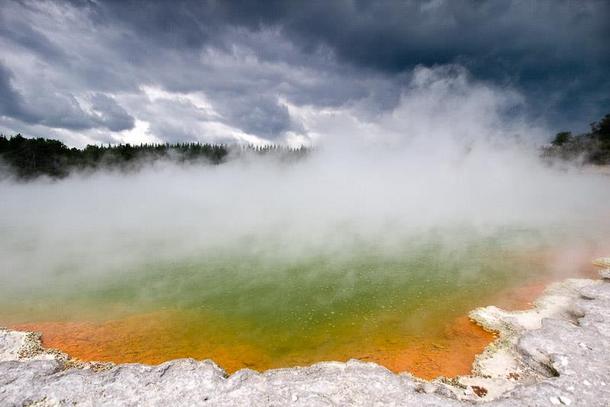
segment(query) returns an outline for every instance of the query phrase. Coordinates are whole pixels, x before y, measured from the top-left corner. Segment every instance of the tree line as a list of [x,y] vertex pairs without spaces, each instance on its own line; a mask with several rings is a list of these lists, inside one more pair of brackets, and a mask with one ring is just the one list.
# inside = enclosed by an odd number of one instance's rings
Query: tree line
[[169,160],[181,163],[208,163],[214,165],[220,164],[232,157],[250,153],[258,155],[270,154],[282,157],[301,157],[308,151],[305,147],[297,148],[275,145],[266,145],[260,146],[199,143],[150,144],[132,145],[128,144],[110,145],[87,145],[84,149],[70,148],[58,140],[42,138],[26,138],[19,134],[10,137],[0,134],[0,172],[11,174],[20,179],[31,179],[41,176],[56,178],[62,178],[75,171],[85,171],[101,169],[112,169],[127,170],[136,169],[150,162],[160,160]]
[[[150,144],[132,145],[128,144],[110,145],[88,145],[82,149],[68,147],[59,140],[40,138],[25,138],[20,133],[11,137],[0,134],[0,174],[11,174],[21,179],[32,179],[43,175],[55,178],[62,178],[74,171],[96,170],[101,168],[127,170],[139,168],[147,163],[158,160],[170,160],[181,163],[203,162],[215,165],[220,164],[233,157],[248,154],[264,155],[269,154],[275,157],[292,159],[304,156],[308,151],[306,147],[295,148],[270,144],[261,146],[199,143]],[[576,135],[566,131],[558,132],[551,143],[543,148],[542,157],[548,159],[579,160],[584,164],[610,165],[610,113],[600,120],[591,124],[589,132]]]
[[610,114],[606,114],[601,120],[590,124],[590,131],[582,134],[575,135],[568,131],[563,131],[556,134],[550,145],[544,147],[543,152],[543,157],[548,158],[557,158],[565,160],[580,160],[583,164],[606,165],[610,165]]

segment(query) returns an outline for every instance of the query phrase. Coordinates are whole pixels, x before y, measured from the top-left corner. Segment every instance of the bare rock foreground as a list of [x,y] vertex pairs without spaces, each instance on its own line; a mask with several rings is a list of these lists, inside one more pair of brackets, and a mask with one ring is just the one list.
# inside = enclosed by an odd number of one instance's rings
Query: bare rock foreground
[[[306,367],[279,369],[259,373],[245,368],[229,376],[210,360],[179,359],[156,366],[133,364],[114,365],[76,361],[59,352],[42,348],[38,334],[0,329],[0,406],[66,406],[71,405],[94,406],[134,406],[138,405],[181,406],[207,405],[214,406],[461,406],[485,402],[484,406],[610,406],[610,269],[601,271],[602,280],[571,279],[550,286],[531,310],[508,312],[492,306],[474,310],[470,316],[484,327],[498,331],[500,336],[475,361],[472,375],[449,379],[440,378],[429,382],[418,379],[406,373],[396,375],[379,365],[352,360],[346,363],[326,362]],[[596,264],[610,268],[610,259],[599,259]]]

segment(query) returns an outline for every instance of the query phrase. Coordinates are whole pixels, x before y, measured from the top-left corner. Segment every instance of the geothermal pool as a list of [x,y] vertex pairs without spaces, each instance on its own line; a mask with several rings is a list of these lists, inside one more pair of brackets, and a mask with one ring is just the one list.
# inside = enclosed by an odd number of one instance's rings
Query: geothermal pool
[[62,181],[0,182],[0,325],[42,332],[43,343],[85,360],[155,363],[181,357],[210,358],[230,372],[246,367],[259,370],[354,358],[379,363],[396,372],[408,370],[424,378],[469,373],[473,359],[494,337],[466,319],[474,307],[490,305],[524,308],[552,281],[592,273],[591,258],[607,255],[610,244],[607,175],[541,166],[536,156],[527,161],[521,153],[503,155],[494,150],[479,154],[469,153],[448,161],[443,151],[432,163],[433,155],[399,154],[324,157],[324,151],[298,163],[235,162],[214,166],[160,166],[129,174],[112,173],[76,174]]
[[[469,373],[474,358],[494,337],[467,319],[468,310],[489,304],[525,309],[549,281],[591,273],[590,258],[607,253],[599,235],[589,236],[558,230],[549,235],[518,229],[507,229],[484,236],[453,231],[440,231],[398,242],[390,249],[358,240],[338,251],[294,254],[286,251],[280,242],[268,247],[246,240],[231,248],[219,248],[184,257],[167,256],[153,244],[135,260],[118,264],[107,263],[105,272],[88,273],[83,262],[67,260],[53,264],[45,275],[0,284],[0,326],[43,332],[43,343],[85,360],[156,363],[180,357],[211,358],[230,373],[244,367],[260,370],[310,364],[320,361],[357,359],[376,362],[396,372],[407,370],[425,378]],[[12,258],[26,258],[36,247],[12,244]],[[5,234],[3,248],[9,247]]]

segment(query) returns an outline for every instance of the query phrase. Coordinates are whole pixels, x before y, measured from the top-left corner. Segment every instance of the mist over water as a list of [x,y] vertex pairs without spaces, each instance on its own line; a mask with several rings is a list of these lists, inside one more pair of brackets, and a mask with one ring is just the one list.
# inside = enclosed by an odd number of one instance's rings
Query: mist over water
[[[417,336],[428,330],[439,336],[446,323],[504,289],[530,282],[578,274],[574,265],[610,246],[610,177],[587,169],[541,163],[537,148],[548,136],[543,128],[528,119],[518,93],[471,80],[460,67],[416,68],[393,112],[370,117],[356,105],[319,111],[289,106],[312,136],[315,147],[305,159],[290,163],[265,157],[235,160],[216,166],[156,162],[135,173],[102,172],[73,175],[59,182],[41,179],[23,184],[4,179],[0,185],[0,324],[54,321],[110,320],[144,312],[180,310],[171,329],[190,324],[189,341],[197,356],[215,357],[214,350],[195,346],[205,332],[226,332],[215,340],[246,344],[271,360],[252,362],[258,366],[273,366],[310,351],[314,361],[394,329],[394,335]],[[323,344],[332,350],[318,355]]]

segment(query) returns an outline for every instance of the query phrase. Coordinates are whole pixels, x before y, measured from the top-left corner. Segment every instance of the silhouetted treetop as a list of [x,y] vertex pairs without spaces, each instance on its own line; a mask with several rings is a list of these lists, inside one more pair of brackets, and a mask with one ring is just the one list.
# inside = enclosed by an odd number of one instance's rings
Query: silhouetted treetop
[[160,160],[169,160],[182,163],[206,163],[214,165],[220,164],[232,156],[247,153],[261,154],[272,153],[283,156],[300,157],[306,152],[306,148],[293,148],[275,145],[251,146],[199,143],[151,144],[132,145],[127,144],[100,146],[102,145],[87,145],[84,149],[70,148],[58,140],[39,138],[33,139],[23,137],[20,133],[10,138],[0,134],[0,170],[4,173],[10,173],[21,179],[30,179],[43,175],[55,178],[65,177],[72,171],[96,170],[103,168],[126,170],[138,168],[149,162]]
[[592,123],[590,132],[578,135],[574,135],[570,132],[561,132],[557,133],[550,145],[543,149],[543,157],[548,158],[559,158],[565,160],[579,160],[583,163],[587,164],[604,165],[610,165],[610,114],[606,114],[600,121]]

